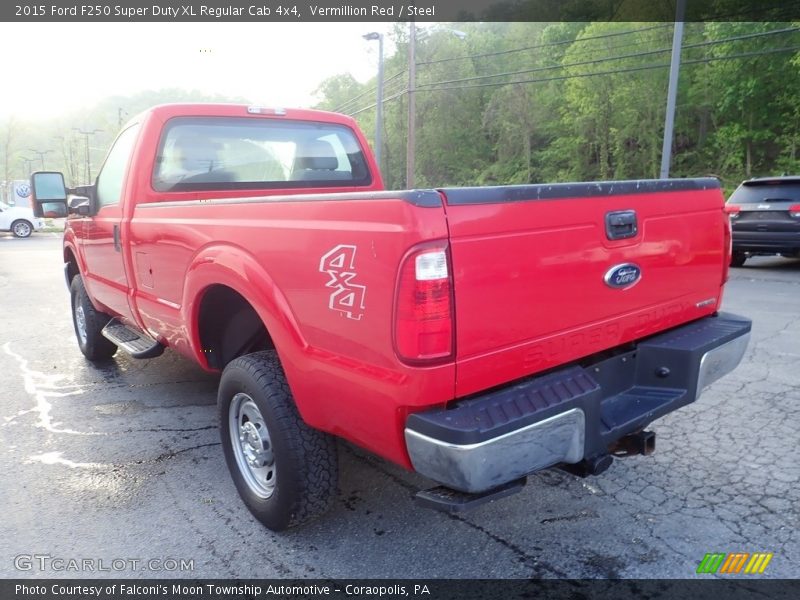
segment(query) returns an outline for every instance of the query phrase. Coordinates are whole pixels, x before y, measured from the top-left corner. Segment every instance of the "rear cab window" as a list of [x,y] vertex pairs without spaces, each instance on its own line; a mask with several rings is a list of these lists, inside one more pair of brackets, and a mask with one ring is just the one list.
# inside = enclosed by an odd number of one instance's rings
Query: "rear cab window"
[[344,187],[367,186],[372,180],[364,154],[353,131],[344,125],[292,120],[226,117],[177,117],[168,121],[161,136],[152,176],[152,188],[159,192],[199,191],[208,190]]

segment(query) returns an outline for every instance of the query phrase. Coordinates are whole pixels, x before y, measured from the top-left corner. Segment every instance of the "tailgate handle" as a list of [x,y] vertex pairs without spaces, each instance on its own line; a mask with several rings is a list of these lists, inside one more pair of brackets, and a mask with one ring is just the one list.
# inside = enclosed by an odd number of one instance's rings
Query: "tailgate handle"
[[606,235],[609,240],[617,240],[631,238],[636,236],[638,232],[637,217],[635,211],[631,210],[608,212],[605,217],[606,229]]

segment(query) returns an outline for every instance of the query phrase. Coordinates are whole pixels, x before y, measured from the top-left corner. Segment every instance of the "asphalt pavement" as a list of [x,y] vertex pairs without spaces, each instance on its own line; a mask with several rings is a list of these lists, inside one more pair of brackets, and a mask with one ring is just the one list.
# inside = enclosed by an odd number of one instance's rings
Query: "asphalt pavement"
[[652,424],[658,436],[655,455],[620,460],[599,477],[579,479],[555,469],[535,474],[521,493],[455,517],[416,507],[411,494],[428,484],[421,478],[345,444],[340,444],[340,492],[332,512],[312,524],[277,535],[263,528],[242,505],[227,472],[219,442],[214,405],[217,379],[171,351],[156,359],[137,361],[121,352],[102,369],[84,361],[75,341],[62,269],[59,234],[42,233],[24,241],[0,234],[0,531],[0,577],[139,577],[342,578],[346,577],[465,578],[583,577],[596,578],[691,578],[706,552],[774,552],[763,577],[800,578],[800,260],[757,258],[731,273],[723,309],[753,318],[753,339],[741,367],[706,391],[699,401]]

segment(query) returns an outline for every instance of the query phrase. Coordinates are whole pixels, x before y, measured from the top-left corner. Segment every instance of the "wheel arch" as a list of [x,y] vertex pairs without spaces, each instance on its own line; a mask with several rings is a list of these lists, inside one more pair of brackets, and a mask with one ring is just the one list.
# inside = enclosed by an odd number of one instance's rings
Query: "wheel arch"
[[197,336],[208,367],[215,370],[221,370],[229,363],[239,357],[250,353],[275,348],[274,342],[266,326],[255,308],[245,297],[234,289],[224,284],[214,284],[204,289],[198,303],[196,324]]
[[80,274],[80,268],[75,250],[71,245],[65,244],[63,251],[63,257],[66,268],[65,272],[68,286],[70,285],[75,276]]
[[198,362],[209,370],[221,370],[227,362],[241,355],[231,350],[236,344],[236,339],[243,339],[248,326],[254,325],[254,316],[264,329],[265,338],[260,349],[275,349],[290,380],[297,354],[307,347],[296,320],[285,296],[264,267],[244,249],[234,246],[216,245],[204,249],[196,256],[187,272],[182,303],[182,321],[186,324],[189,343]]

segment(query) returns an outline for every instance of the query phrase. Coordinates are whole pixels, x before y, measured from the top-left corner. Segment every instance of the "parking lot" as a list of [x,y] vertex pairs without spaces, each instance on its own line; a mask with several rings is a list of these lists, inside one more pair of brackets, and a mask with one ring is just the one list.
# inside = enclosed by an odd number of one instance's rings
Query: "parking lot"
[[698,402],[656,422],[657,450],[653,456],[619,460],[601,477],[579,479],[555,469],[532,476],[523,492],[456,517],[419,508],[412,501],[413,492],[428,485],[422,478],[340,443],[340,494],[333,510],[323,520],[277,535],[262,528],[241,503],[224,465],[215,419],[216,379],[169,350],[158,359],[137,361],[120,352],[109,365],[99,369],[84,360],[75,343],[61,261],[60,234],[47,233],[23,240],[0,234],[0,440],[3,450],[0,462],[0,577],[93,577],[98,572],[59,572],[14,558],[36,554],[71,560],[192,560],[194,570],[141,572],[141,565],[98,575],[131,576],[278,578],[402,577],[495,578],[559,577],[692,578],[701,559],[709,552],[773,552],[765,577],[800,577],[800,260],[757,258],[731,273],[724,309],[753,318],[753,338],[742,366],[708,390]]

